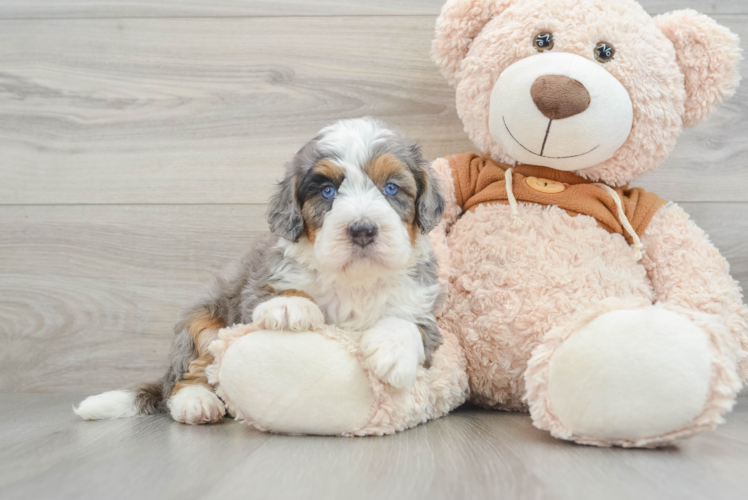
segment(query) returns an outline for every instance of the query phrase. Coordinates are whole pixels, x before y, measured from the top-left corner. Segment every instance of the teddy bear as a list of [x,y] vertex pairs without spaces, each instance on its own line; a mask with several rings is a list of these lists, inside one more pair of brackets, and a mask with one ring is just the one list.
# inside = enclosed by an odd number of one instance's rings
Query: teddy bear
[[673,149],[681,130],[706,118],[721,100],[733,94],[738,83],[738,38],[709,18],[689,9],[651,17],[633,0],[452,0],[446,4],[438,21],[433,58],[456,91],[456,108],[473,143],[484,156],[465,154],[437,160],[434,164],[451,188],[448,214],[437,232],[450,269],[450,294],[441,319],[441,329],[456,332],[465,353],[471,400],[488,408],[529,411],[535,426],[561,438],[594,445],[661,446],[716,425],[731,407],[748,371],[747,311],[738,285],[730,276],[727,261],[681,208],[639,188],[628,188],[630,182],[659,165]]
[[313,333],[258,332],[247,326],[224,330],[212,348],[217,360],[210,373],[222,396],[239,417],[262,429],[278,432],[351,435],[388,434],[443,415],[466,400],[487,408],[529,412],[535,426],[563,439],[598,446],[651,447],[667,445],[719,424],[748,376],[748,311],[725,259],[678,205],[628,184],[666,160],[683,128],[697,124],[738,87],[738,37],[709,18],[689,9],[652,17],[634,0],[449,0],[438,17],[432,57],[456,92],[456,109],[478,153],[458,154],[433,161],[447,201],[446,215],[431,235],[447,296],[438,321],[445,340],[430,368],[420,368],[414,387],[398,391],[380,382],[366,369],[357,338],[329,327]]

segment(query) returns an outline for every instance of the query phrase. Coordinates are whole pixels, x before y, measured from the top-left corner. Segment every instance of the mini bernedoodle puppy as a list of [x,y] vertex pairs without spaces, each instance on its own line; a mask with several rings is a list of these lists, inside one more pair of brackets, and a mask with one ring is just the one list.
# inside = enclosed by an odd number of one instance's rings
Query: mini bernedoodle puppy
[[325,128],[295,155],[270,202],[268,212],[271,233],[260,239],[242,259],[216,278],[208,295],[176,325],[168,370],[160,384],[146,384],[136,391],[112,391],[85,399],[75,411],[86,420],[169,412],[175,420],[193,425],[220,421],[226,409],[207,381],[204,369],[214,361],[208,347],[221,327],[252,322],[265,329],[302,331],[324,323],[362,332],[361,347],[368,365],[381,380],[397,388],[407,389],[414,383],[419,363],[429,367],[431,357],[442,341],[434,316],[443,292],[437,280],[437,264],[427,233],[439,222],[445,206],[433,172],[416,144],[401,134],[388,129],[373,118],[344,120]]

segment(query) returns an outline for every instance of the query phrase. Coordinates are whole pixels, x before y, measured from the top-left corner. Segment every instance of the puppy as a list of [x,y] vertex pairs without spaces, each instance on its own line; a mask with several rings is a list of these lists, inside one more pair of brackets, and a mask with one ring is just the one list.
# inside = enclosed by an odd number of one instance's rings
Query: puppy
[[367,364],[382,381],[404,390],[415,382],[418,365],[430,366],[431,357],[442,341],[434,315],[442,294],[437,279],[437,263],[427,234],[439,221],[445,207],[434,174],[415,143],[370,118],[342,121],[324,129],[295,155],[269,204],[268,217],[271,233],[260,239],[242,259],[216,278],[210,291],[176,326],[168,370],[160,384],[145,384],[137,391],[112,391],[85,399],[75,411],[84,419],[113,418],[168,411],[179,423],[200,424],[221,420],[226,409],[207,381],[204,369],[214,361],[207,347],[216,337],[218,330],[229,325],[253,322],[263,329],[301,331],[326,323],[362,333],[361,347]]

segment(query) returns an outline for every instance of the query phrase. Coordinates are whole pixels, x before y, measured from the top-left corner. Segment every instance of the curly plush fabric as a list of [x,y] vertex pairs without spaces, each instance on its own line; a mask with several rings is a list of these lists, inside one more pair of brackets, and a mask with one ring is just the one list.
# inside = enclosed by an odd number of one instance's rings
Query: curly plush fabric
[[[611,159],[576,173],[582,177],[614,186],[622,186],[663,162],[673,149],[684,124],[689,126],[706,116],[721,99],[732,95],[738,83],[735,65],[740,53],[736,37],[704,16],[696,16],[687,11],[659,17],[656,23],[635,0],[518,0],[512,1],[450,0],[444,7],[437,23],[437,34],[433,44],[432,57],[456,90],[457,111],[465,126],[465,130],[479,150],[489,154],[495,160],[512,165],[516,162],[504,152],[489,132],[488,115],[491,92],[500,74],[514,62],[538,54],[531,41],[537,33],[546,31],[554,33],[554,50],[572,53],[594,61],[593,47],[602,39],[615,45],[616,58],[605,67],[627,90],[634,104],[634,122],[630,136]],[[709,49],[708,63],[699,63],[695,53]]]
[[[705,16],[686,10],[651,18],[634,0],[449,0],[439,18],[431,56],[456,90],[457,110],[471,139],[483,154],[504,167],[485,173],[470,162],[486,163],[475,153],[436,160],[433,165],[447,189],[445,219],[431,235],[448,279],[448,297],[440,320],[445,329],[456,333],[464,349],[472,401],[490,408],[530,411],[536,425],[557,437],[600,446],[662,446],[718,424],[732,405],[742,379],[748,375],[748,314],[738,285],[730,276],[726,261],[679,207],[656,200],[651,212],[617,190],[624,214],[646,213],[646,222],[637,230],[642,261],[634,260],[626,233],[610,234],[599,226],[600,218],[591,211],[571,210],[560,193],[529,193],[517,181],[530,166],[520,165],[503,150],[488,125],[497,80],[511,65],[539,54],[532,41],[540,33],[551,33],[554,52],[570,53],[600,65],[624,86],[633,107],[633,124],[625,142],[606,161],[571,172],[553,172],[542,176],[557,181],[565,174],[619,188],[658,166],[671,152],[682,128],[705,118],[721,100],[733,94],[739,79],[736,63],[740,57],[737,37]],[[612,363],[598,367],[631,398],[620,400],[603,392],[591,402],[575,390],[574,375],[589,370],[591,379],[576,382],[580,387],[594,382],[595,359],[584,359],[584,352],[607,356],[590,328],[599,328],[616,310],[641,330],[630,335],[653,344],[651,349],[627,343],[626,338],[607,331],[631,364]],[[615,58],[600,63],[594,49],[602,42],[615,48]],[[656,384],[673,388],[669,404],[659,401]],[[580,364],[579,370],[562,371],[554,361],[563,358]],[[649,413],[625,417],[626,403]],[[667,344],[680,335],[670,328],[681,328],[683,343]],[[507,166],[517,171],[510,182]],[[577,406],[567,398],[580,398]]]
[[448,1],[444,6],[436,25],[436,36],[433,43],[432,56],[442,73],[452,86],[457,83],[457,74],[474,38],[478,35],[488,21],[514,2],[514,0],[469,0],[467,1]]
[[[731,408],[745,372],[748,341],[747,313],[738,284],[730,278],[727,263],[705,236],[677,205],[669,204],[659,210],[644,233],[644,261],[635,261],[623,236],[602,230],[592,217],[581,215],[574,217],[559,208],[520,203],[520,214],[527,224],[519,228],[512,226],[509,206],[498,204],[483,204],[457,218],[457,199],[454,186],[447,190],[447,218],[431,236],[442,257],[449,260],[448,276],[450,287],[439,323],[446,332],[456,332],[464,348],[472,401],[486,407],[507,410],[530,410],[535,424],[557,437],[600,446],[652,447],[665,445],[721,423],[723,413]],[[628,438],[579,434],[567,426],[556,416],[549,392],[551,360],[561,345],[587,323],[610,310],[644,308],[653,304],[679,313],[703,331],[710,346],[712,373],[702,411],[681,427],[659,434]],[[446,186],[452,173],[447,160],[437,160],[433,166]],[[661,352],[664,364],[672,354]]]
[[[567,324],[556,327],[547,334],[542,345],[535,350],[525,375],[527,386],[526,400],[531,401],[531,415],[536,426],[549,430],[554,437],[599,446],[645,447],[652,448],[669,444],[680,439],[689,437],[703,430],[710,429],[723,422],[722,414],[733,407],[736,394],[742,386],[735,370],[735,345],[729,335],[725,335],[724,327],[719,318],[669,304],[658,306],[685,316],[707,334],[709,349],[712,353],[711,372],[706,399],[697,415],[681,426],[663,433],[639,436],[634,438],[604,438],[577,432],[566,425],[558,416],[551,399],[551,392],[549,388],[551,363],[558,351],[570,337],[603,314],[619,310],[642,310],[651,305],[644,299],[614,299],[600,302],[579,311],[574,319]],[[624,352],[618,351],[615,355],[624,356]],[[683,390],[693,392],[687,385]],[[648,377],[647,382],[654,383],[653,379]],[[665,399],[670,395],[664,394]]]
[[731,349],[735,354],[740,378],[746,380],[748,376],[748,310],[743,302],[743,296],[739,283],[731,277],[729,264],[710,240],[707,234],[694,223],[683,209],[672,202],[661,209],[656,215],[642,238],[646,251],[642,263],[647,270],[655,292],[661,302],[696,310],[723,318],[731,339]]
[[563,209],[520,203],[520,214],[526,224],[520,228],[513,227],[509,206],[503,205],[482,205],[464,215],[451,229],[448,239],[454,276],[441,318],[454,326],[465,350],[472,401],[487,407],[524,411],[524,372],[533,349],[538,346],[548,331],[585,304],[611,297],[640,297],[652,302],[654,297],[645,269],[632,258],[631,249],[622,235],[608,233],[590,216],[571,217]]
[[[465,401],[467,393],[467,378],[464,358],[457,338],[450,334],[444,335],[444,342],[435,355],[429,370],[420,367],[415,385],[408,391],[397,390],[379,381],[376,376],[365,368],[357,334],[325,325],[316,332],[275,332],[259,331],[251,325],[240,325],[220,330],[218,338],[209,347],[216,360],[205,372],[231,414],[244,423],[263,431],[297,434],[334,434],[346,436],[382,435],[395,433],[444,415]],[[252,345],[252,336],[265,337]],[[242,349],[248,340],[250,348]]]
[[740,80],[740,75],[737,69],[737,63],[741,56],[738,37],[727,29],[719,25],[712,19],[691,9],[687,9],[664,14],[654,18],[657,26],[673,44],[676,50],[678,64],[685,76],[686,99],[683,120],[684,126],[691,127],[703,120],[725,99],[733,96]]

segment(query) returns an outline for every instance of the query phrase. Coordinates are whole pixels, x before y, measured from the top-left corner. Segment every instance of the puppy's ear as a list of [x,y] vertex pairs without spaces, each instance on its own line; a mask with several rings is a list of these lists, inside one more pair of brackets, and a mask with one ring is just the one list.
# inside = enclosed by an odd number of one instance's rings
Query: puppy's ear
[[707,16],[690,9],[686,9],[659,15],[654,18],[657,25],[666,37],[673,43],[678,64],[685,77],[686,100],[683,121],[684,126],[689,127],[706,118],[722,100],[733,95],[738,85],[740,78],[737,66],[740,59],[739,39],[736,35]]
[[462,60],[466,57],[473,40],[490,20],[517,0],[449,0],[442,8],[441,13],[436,22],[436,36],[432,44],[432,59],[439,67],[442,73],[452,86],[456,85],[457,76]]
[[416,221],[423,234],[430,232],[440,221],[443,215],[445,208],[445,202],[441,193],[441,189],[435,172],[426,159],[422,155],[419,147],[414,145],[412,148],[414,157],[418,158],[418,164],[420,168],[420,175],[416,175],[417,190],[416,207]]
[[296,190],[296,179],[295,170],[290,165],[287,169],[285,177],[278,185],[275,192],[270,200],[267,212],[267,217],[271,231],[279,236],[296,243],[304,230],[304,223],[297,197]]

